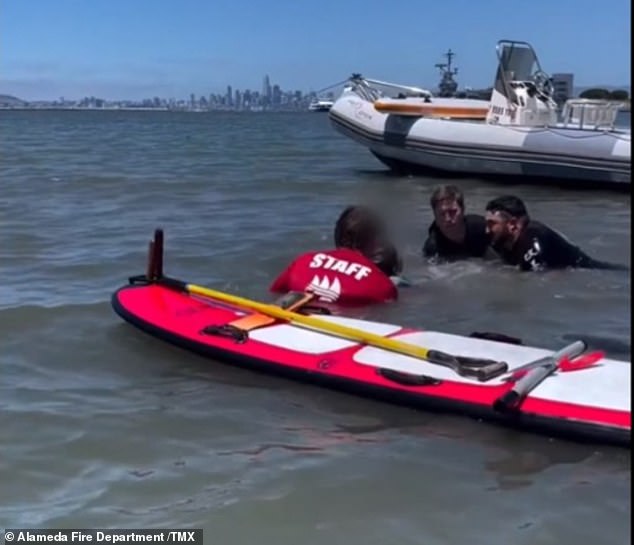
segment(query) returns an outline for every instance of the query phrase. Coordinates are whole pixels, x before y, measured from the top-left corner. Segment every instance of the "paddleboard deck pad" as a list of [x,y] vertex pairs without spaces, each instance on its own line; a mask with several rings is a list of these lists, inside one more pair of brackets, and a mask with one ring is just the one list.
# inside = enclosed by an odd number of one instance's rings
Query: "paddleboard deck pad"
[[494,409],[494,403],[512,387],[513,370],[554,352],[544,349],[432,331],[417,331],[390,324],[331,315],[320,315],[319,319],[456,355],[500,360],[508,364],[508,372],[483,382],[469,376],[462,376],[453,370],[418,358],[367,345],[295,324],[276,319],[238,335],[229,325],[253,313],[223,301],[179,291],[142,277],[135,277],[113,294],[112,303],[115,312],[127,322],[160,339],[218,361],[239,365],[248,369],[273,373],[395,403],[431,410],[452,412],[557,436],[610,444],[629,445],[631,434],[631,362],[602,358],[592,366],[568,372],[558,371],[549,376],[530,392],[516,411],[502,412]]

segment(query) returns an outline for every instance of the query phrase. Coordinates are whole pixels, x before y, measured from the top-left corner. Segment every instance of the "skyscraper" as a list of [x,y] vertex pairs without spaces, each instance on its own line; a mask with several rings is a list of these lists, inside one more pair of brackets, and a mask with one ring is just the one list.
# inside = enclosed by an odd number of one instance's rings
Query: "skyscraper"
[[263,83],[262,94],[265,104],[269,104],[271,103],[271,99],[272,91],[269,76],[265,75]]

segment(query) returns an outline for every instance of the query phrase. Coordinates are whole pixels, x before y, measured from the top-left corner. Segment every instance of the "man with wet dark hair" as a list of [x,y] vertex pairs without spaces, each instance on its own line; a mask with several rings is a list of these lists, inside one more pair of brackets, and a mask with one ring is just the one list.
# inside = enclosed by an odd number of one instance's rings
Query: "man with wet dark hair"
[[435,188],[430,198],[430,204],[435,218],[428,230],[428,236],[423,247],[423,256],[428,257],[436,257],[451,260],[485,256],[488,246],[485,221],[483,216],[475,214],[465,214],[464,196],[461,190],[453,185],[442,185]]
[[624,266],[599,261],[590,257],[560,233],[537,221],[531,219],[523,201],[516,196],[507,195],[491,200],[486,206],[486,230],[490,237],[491,246],[507,264],[514,265],[525,271],[538,271],[548,269],[560,269],[570,267],[627,270]]
[[329,250],[308,252],[297,257],[279,276],[270,287],[271,291],[281,293],[292,291],[313,293],[318,301],[348,305],[355,305],[384,302],[397,299],[398,291],[391,277],[400,274],[402,263],[395,248],[387,239],[386,230],[378,214],[366,207],[358,206],[350,206],[343,211],[337,220],[334,231],[335,248]]

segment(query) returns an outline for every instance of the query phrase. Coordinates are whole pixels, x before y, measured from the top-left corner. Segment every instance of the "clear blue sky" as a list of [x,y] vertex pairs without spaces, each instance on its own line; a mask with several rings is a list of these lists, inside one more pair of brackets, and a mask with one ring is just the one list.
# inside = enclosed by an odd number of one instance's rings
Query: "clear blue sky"
[[629,85],[631,56],[630,0],[437,0],[30,0],[0,0],[0,93],[14,95],[27,100],[96,96],[108,99],[159,97],[187,98],[190,93],[224,92],[229,83],[235,88],[260,90],[265,73],[284,89],[318,90],[342,80],[355,71],[372,78],[434,88],[439,76],[434,66],[450,46],[454,50],[460,86],[485,87],[492,83],[496,61],[494,48],[498,39],[528,40],[535,47],[546,72],[574,72],[576,86],[599,84]]

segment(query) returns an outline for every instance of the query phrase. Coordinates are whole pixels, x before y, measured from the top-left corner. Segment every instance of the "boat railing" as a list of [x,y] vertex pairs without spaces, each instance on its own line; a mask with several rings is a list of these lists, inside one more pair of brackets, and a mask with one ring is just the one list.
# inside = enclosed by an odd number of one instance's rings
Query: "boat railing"
[[367,101],[373,102],[385,96],[381,88],[397,90],[400,97],[417,97],[428,98],[432,97],[432,93],[428,90],[417,87],[398,84],[365,78],[355,74],[350,80],[354,91]]
[[591,129],[595,130],[604,129],[613,129],[615,124],[618,112],[624,104],[612,101],[597,99],[570,99],[565,102],[562,114],[562,122],[564,127],[571,127],[583,129]]
[[379,89],[375,88],[371,86],[364,80],[358,80],[352,82],[352,87],[353,91],[363,99],[369,102],[373,102],[379,99],[382,95]]

